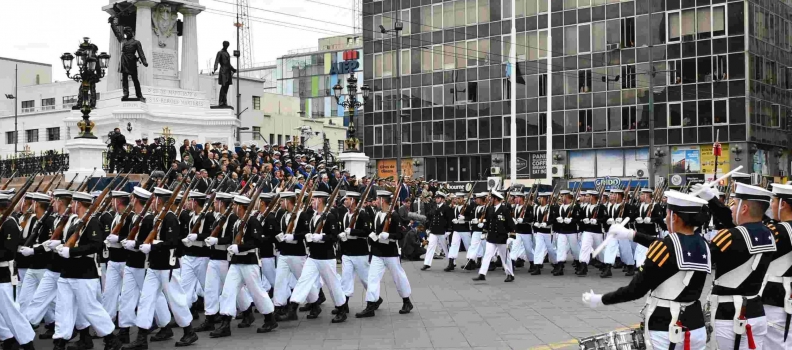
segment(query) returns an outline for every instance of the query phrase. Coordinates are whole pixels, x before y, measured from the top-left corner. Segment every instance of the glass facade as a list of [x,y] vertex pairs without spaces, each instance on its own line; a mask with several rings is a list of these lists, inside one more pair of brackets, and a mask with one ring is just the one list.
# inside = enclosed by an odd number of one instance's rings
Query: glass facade
[[[403,157],[433,157],[445,167],[426,168],[426,176],[448,181],[476,179],[477,174],[462,176],[462,169],[487,168],[490,164],[464,167],[456,164],[459,171],[448,173],[449,163],[471,162],[471,157],[488,162],[496,153],[509,153],[510,88],[508,83],[511,17],[516,15],[518,72],[524,80],[517,85],[517,152],[527,153],[545,151],[547,110],[551,110],[552,150],[570,152],[604,148],[645,149],[652,135],[658,148],[712,144],[717,136],[721,143],[751,143],[768,152],[788,148],[792,126],[792,79],[790,50],[792,42],[792,1],[666,0],[516,0],[514,10],[510,0],[363,0],[363,52],[369,65],[364,68],[365,83],[373,87],[373,103],[367,104],[360,123],[365,154],[375,159],[395,159],[397,147],[401,147]],[[397,12],[404,25],[401,48],[393,37],[380,34],[379,27],[393,28]],[[403,103],[402,135],[397,135],[395,102],[401,96]],[[402,90],[395,91],[396,54],[401,56]],[[654,112],[650,113],[649,94],[654,93]],[[649,118],[654,118],[654,136],[649,133]],[[650,49],[655,73],[650,74]],[[654,89],[649,92],[649,79],[653,79]]]

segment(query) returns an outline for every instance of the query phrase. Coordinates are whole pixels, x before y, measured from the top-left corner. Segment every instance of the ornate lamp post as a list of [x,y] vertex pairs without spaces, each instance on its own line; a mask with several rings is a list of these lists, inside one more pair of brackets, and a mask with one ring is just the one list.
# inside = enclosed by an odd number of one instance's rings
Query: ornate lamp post
[[[72,108],[81,110],[83,120],[78,123],[80,130],[80,134],[75,138],[83,138],[94,139],[98,138],[92,132],[94,125],[90,120],[90,113],[96,106],[96,91],[95,86],[105,75],[105,71],[108,66],[110,55],[104,52],[97,54],[99,48],[92,43],[88,37],[84,37],[78,49],[73,55],[67,52],[60,57],[65,71],[68,78],[80,83],[80,88],[78,98],[78,103]],[[72,67],[72,62],[76,56],[78,73],[74,75],[70,75],[70,71]]]
[[369,99],[371,90],[368,85],[362,85],[360,88],[362,95],[363,101],[358,101],[357,94],[358,87],[357,84],[357,79],[354,75],[352,72],[347,79],[347,93],[342,101],[343,89],[339,81],[333,88],[334,96],[338,104],[346,108],[350,116],[350,121],[347,134],[347,138],[345,142],[346,146],[345,152],[362,152],[358,149],[360,140],[356,138],[355,133],[356,130],[353,121],[355,110],[364,105]]

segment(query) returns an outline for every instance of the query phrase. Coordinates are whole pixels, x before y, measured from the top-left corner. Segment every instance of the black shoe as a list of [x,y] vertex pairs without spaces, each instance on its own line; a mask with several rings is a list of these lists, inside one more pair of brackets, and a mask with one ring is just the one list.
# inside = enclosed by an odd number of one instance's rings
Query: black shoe
[[525,260],[518,258],[515,262],[514,260],[513,266],[519,268],[524,267],[525,263]]
[[561,263],[556,264],[557,269],[552,272],[552,275],[555,276],[562,276],[564,273],[564,264],[563,262]]
[[[307,315],[307,319],[314,319],[318,318],[322,311],[320,306],[318,302],[309,304],[311,307],[309,314]],[[344,307],[343,306],[336,308],[338,309],[342,307]]]
[[79,340],[70,345],[67,346],[66,350],[88,350],[93,349],[93,343],[92,338],[90,335],[90,328],[86,328],[78,331],[79,336]]
[[52,338],[54,334],[54,323],[50,324],[45,325],[45,330],[42,334],[38,335],[40,340],[52,339]]
[[296,303],[290,303],[289,305],[285,306],[285,310],[284,314],[276,316],[276,321],[280,322],[293,321],[298,320],[297,311],[298,307]]
[[66,348],[67,340],[65,339],[54,339],[53,344],[54,342],[54,345],[53,350],[65,350]]
[[374,303],[374,310],[378,310],[381,305],[384,301],[381,297],[375,302]]
[[323,291],[324,290],[320,288],[318,296],[318,299],[316,303],[319,305],[323,304],[326,300],[327,300]]
[[601,278],[608,278],[612,276],[611,267],[611,265],[610,264],[606,264],[602,271],[600,275]]
[[357,318],[364,318],[371,317],[375,316],[375,310],[376,310],[374,302],[367,302],[367,305],[365,309],[360,312],[356,313],[355,316]]
[[230,327],[232,316],[221,315],[220,318],[221,322],[219,327],[215,330],[210,333],[210,338],[216,338],[227,337],[231,335],[231,331]]
[[473,281],[485,281],[486,279],[485,275],[481,274],[477,275],[479,276],[473,278]]
[[496,268],[496,264],[491,262],[490,263],[488,267],[488,272],[494,271]]
[[531,272],[535,271],[537,265],[536,265],[532,262],[530,262],[529,265],[528,273],[533,273]]
[[95,331],[91,330],[90,330],[89,334],[90,334],[91,339],[102,339],[102,337],[98,336],[98,335]]
[[331,321],[331,323],[341,323],[346,321],[347,319],[347,314],[343,307],[337,307],[337,312],[335,316]]
[[299,307],[298,310],[300,312],[307,312],[311,310],[311,303],[307,303],[304,305]]
[[130,341],[129,328],[119,328],[119,331],[117,336],[119,341],[123,344],[128,344]]
[[425,265],[419,270],[423,271],[427,270],[431,267],[429,265]]
[[161,328],[155,335],[151,337],[150,342],[159,342],[168,340],[172,338],[173,338],[174,334],[171,328],[171,327],[166,326],[166,327]]
[[2,349],[5,350],[19,350],[20,346],[16,340],[13,337],[2,341]]
[[580,264],[578,271],[574,274],[580,277],[584,277],[587,275],[588,269],[587,263],[583,263],[585,262],[581,263]]
[[[348,300],[349,302],[350,297],[346,297],[346,301],[344,305],[343,304],[344,309],[347,313],[348,314],[350,313],[348,305]],[[336,307],[336,309],[331,310],[331,314],[335,315],[338,312]]]
[[188,346],[194,343],[198,340],[198,336],[191,326],[188,326],[183,328],[184,333],[182,338],[179,339],[175,344],[176,347],[183,347]]
[[449,262],[448,266],[444,269],[445,272],[449,272],[454,270],[455,268],[455,259],[449,258]]
[[541,273],[542,267],[543,269],[543,264],[538,264],[540,265],[534,265],[534,270],[529,274],[534,275],[540,275]]
[[[20,349],[25,350],[35,350],[34,342],[33,341],[29,342],[30,343],[20,345]],[[116,350],[120,349],[120,343],[118,349],[113,349],[111,350]],[[107,350],[107,346],[105,349]]]
[[465,270],[470,271],[476,270],[476,265],[474,261],[472,260],[468,260],[467,264],[465,266]]
[[481,262],[482,258],[477,258],[476,261],[476,266],[475,266],[477,269],[481,267]]
[[615,262],[612,266],[612,268],[619,269],[624,267],[624,265],[620,259],[621,258],[616,258]]
[[268,333],[272,331],[278,327],[278,325],[276,321],[275,320],[274,314],[270,313],[272,314],[268,314],[264,315],[265,321],[263,325],[257,329],[257,333]]
[[214,331],[215,329],[215,323],[217,316],[218,315],[206,315],[204,320],[203,323],[198,326],[199,327],[194,330],[197,332],[201,332]]
[[124,350],[148,350],[148,338],[149,330],[140,328],[138,330],[137,336],[135,341],[127,345],[123,346]]
[[508,275],[504,282],[510,282],[514,281],[514,276],[512,275]]
[[255,321],[255,317],[253,313],[253,306],[250,306],[248,309],[243,312],[243,317],[242,321],[238,324],[238,328],[249,328]]
[[410,313],[413,308],[413,305],[410,300],[408,296],[407,298],[403,298],[403,307],[399,310],[399,314],[406,314]]
[[104,350],[119,350],[124,346],[118,337],[111,333],[104,337]]
[[635,266],[633,265],[628,265],[625,274],[625,276],[634,276],[635,274]]

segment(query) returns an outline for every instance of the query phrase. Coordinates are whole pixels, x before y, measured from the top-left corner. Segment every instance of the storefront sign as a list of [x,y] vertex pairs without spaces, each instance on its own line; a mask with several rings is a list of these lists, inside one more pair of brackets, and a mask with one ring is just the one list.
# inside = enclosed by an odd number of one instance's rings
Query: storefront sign
[[534,179],[539,178],[546,178],[547,174],[547,165],[546,158],[547,158],[545,153],[530,153],[530,178]]
[[609,177],[601,178],[595,180],[595,186],[598,187],[602,185],[604,183],[606,187],[606,188],[610,188],[617,187],[621,184],[621,179],[613,177]]
[[353,72],[359,68],[360,64],[358,61],[345,61],[343,62],[339,62],[331,64],[330,74],[347,74]]
[[[386,178],[391,177],[395,180],[397,176],[396,171],[396,159],[388,159],[384,160],[377,160],[377,176],[381,178]],[[413,177],[412,159],[408,158],[406,159],[402,159],[402,175]]]

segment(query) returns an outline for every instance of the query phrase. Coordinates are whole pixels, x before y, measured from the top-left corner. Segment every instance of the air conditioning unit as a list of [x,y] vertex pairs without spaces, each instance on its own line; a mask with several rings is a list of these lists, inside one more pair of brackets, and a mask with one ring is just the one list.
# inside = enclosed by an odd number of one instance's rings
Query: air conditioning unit
[[490,191],[498,189],[500,186],[501,178],[499,177],[488,177],[487,180],[487,190]]
[[493,175],[500,175],[501,173],[501,168],[499,167],[491,167],[490,170],[490,174]]
[[638,169],[636,172],[636,176],[640,178],[645,177],[648,173],[649,172],[645,169]]
[[618,50],[619,48],[619,43],[611,43],[613,44],[608,44],[606,45],[606,49],[607,51],[611,51]]
[[551,174],[553,178],[560,178],[564,177],[565,173],[565,165],[558,164],[554,164],[551,168]]

